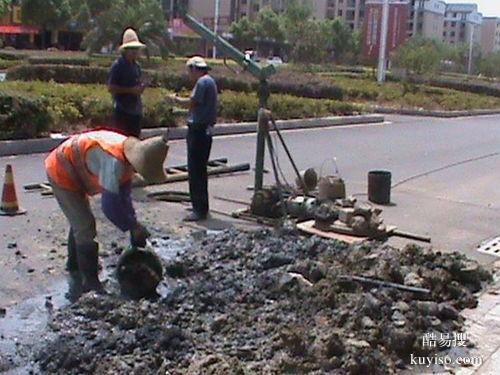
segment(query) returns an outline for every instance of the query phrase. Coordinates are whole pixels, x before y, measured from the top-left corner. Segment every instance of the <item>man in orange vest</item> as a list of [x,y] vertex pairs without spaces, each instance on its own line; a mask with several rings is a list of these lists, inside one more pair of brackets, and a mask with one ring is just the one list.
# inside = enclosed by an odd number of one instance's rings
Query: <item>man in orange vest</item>
[[71,225],[68,240],[68,253],[67,268],[70,274],[70,286],[68,296],[69,300],[75,300],[83,293],[93,290],[103,293],[103,288],[98,277],[98,244],[95,240],[96,234],[95,219],[90,208],[88,197],[102,192],[102,209],[107,218],[121,230],[130,233],[132,246],[144,248],[149,232],[137,221],[131,198],[131,179],[136,171],[149,183],[160,183],[166,178],[163,166],[169,147],[161,136],[140,141],[137,137],[128,137],[113,131],[105,130],[94,130],[71,137],[50,153],[45,162],[46,171],[55,196],[59,205]]

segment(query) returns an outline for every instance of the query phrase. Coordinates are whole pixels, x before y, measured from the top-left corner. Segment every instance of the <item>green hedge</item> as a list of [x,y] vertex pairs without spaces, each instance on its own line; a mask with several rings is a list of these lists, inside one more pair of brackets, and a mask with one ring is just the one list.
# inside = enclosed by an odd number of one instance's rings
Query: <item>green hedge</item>
[[26,57],[24,55],[15,51],[0,50],[0,58],[6,60],[22,60]]
[[19,65],[21,63],[17,60],[8,60],[0,58],[0,70],[5,70]]
[[[105,83],[108,72],[108,68],[100,67],[94,67],[63,65],[21,65],[8,70],[7,80],[18,80],[31,81],[35,80],[50,81],[61,83],[79,83],[83,84],[100,83]],[[339,100],[343,100],[343,89],[333,84],[309,77],[302,78],[294,74],[281,75],[273,78],[268,85],[272,93],[288,94],[301,97]],[[178,72],[164,71],[157,71],[145,69],[144,72],[152,87],[160,87],[177,91],[193,87],[187,75]],[[241,92],[255,92],[258,88],[258,82],[246,76],[226,76],[214,74],[220,89]]]
[[485,95],[497,97],[500,97],[500,88],[499,88],[485,84],[474,83],[468,82],[451,80],[443,79],[432,79],[428,82],[434,86],[472,93]]
[[62,56],[52,57],[48,56],[44,57],[34,56],[30,56],[27,60],[29,64],[36,65],[46,64],[61,65],[86,66],[90,66],[90,59],[86,57],[66,57]]
[[[13,104],[6,105],[4,111],[9,117],[0,117],[0,138],[7,139],[40,136],[45,135],[47,131],[62,132],[72,132],[85,127],[110,124],[111,119],[112,105],[110,96],[105,86],[89,84],[85,85],[35,81],[30,82],[8,81],[0,84],[0,89],[7,103],[11,103],[18,97],[19,108],[13,112]],[[272,95],[269,105],[277,118],[284,119],[353,114],[361,111],[361,107],[338,101],[301,98],[289,95]],[[174,108],[163,101],[164,97],[172,91],[155,88],[146,90],[143,97],[144,107],[143,127],[158,127],[175,126],[184,119],[174,116]],[[220,121],[256,121],[258,106],[258,99],[254,93],[244,93],[225,90],[220,96],[221,109]],[[182,93],[187,96],[188,91]]]
[[2,90],[0,93],[0,139],[18,139],[33,138],[47,131],[51,123],[51,119],[48,110],[47,112],[48,101],[43,98],[36,98],[18,93],[10,93]]

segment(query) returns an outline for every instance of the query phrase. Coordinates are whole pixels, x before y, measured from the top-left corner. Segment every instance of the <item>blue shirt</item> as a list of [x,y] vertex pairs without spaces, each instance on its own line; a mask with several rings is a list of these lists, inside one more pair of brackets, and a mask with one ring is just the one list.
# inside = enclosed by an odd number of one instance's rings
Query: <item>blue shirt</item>
[[[135,62],[133,63],[128,62],[122,55],[113,64],[109,72],[107,85],[113,85],[130,88],[137,86],[141,83],[142,72],[139,64]],[[142,102],[141,97],[131,94],[115,94],[113,97],[113,108],[129,114],[138,115],[142,115]]]
[[198,127],[198,126],[207,127],[212,126],[216,123],[217,115],[217,103],[218,89],[215,80],[210,75],[206,74],[198,79],[191,95],[191,99],[196,103],[190,112],[188,118],[188,125]]

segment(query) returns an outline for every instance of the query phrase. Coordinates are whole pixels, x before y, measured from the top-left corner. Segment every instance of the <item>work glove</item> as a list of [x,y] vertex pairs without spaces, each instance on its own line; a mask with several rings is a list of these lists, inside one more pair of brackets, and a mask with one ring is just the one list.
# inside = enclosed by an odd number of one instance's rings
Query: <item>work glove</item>
[[131,243],[132,247],[137,248],[144,248],[146,245],[146,241],[151,235],[150,233],[145,227],[138,223],[130,232],[131,239]]

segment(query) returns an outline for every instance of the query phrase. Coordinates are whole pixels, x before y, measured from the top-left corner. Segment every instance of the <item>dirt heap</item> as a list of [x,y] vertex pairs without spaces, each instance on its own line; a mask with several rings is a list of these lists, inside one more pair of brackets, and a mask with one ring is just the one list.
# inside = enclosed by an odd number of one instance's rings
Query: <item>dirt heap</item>
[[[287,373],[306,374],[391,374],[404,367],[411,354],[428,354],[422,346],[422,335],[431,332],[459,332],[464,323],[459,310],[478,304],[474,293],[480,290],[482,282],[490,279],[488,272],[459,254],[443,254],[412,246],[400,250],[378,243],[369,243],[349,247],[341,243],[317,238],[303,238],[293,233],[268,231],[244,232],[233,230],[205,237],[187,251],[166,262],[171,292],[155,301],[126,301],[115,295],[102,296],[88,294],[75,304],[57,313],[50,326],[57,336],[45,344],[35,360],[44,372],[66,374],[89,373],[140,374],[158,373],[179,374],[278,374]],[[374,288],[341,278],[340,275],[361,275],[432,290],[430,295],[412,293],[392,288]]]

